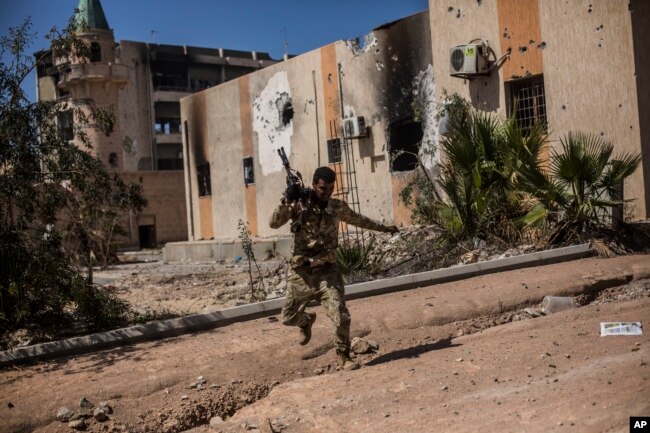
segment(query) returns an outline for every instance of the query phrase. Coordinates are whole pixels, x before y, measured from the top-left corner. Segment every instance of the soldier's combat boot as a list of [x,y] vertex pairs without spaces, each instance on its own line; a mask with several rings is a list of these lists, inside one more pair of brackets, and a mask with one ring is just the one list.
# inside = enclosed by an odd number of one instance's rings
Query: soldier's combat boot
[[338,363],[338,367],[343,370],[349,371],[359,369],[360,365],[351,358],[349,354],[349,350],[343,351],[337,349]]
[[300,327],[300,332],[299,341],[298,341],[300,345],[305,345],[309,343],[312,334],[311,331],[312,326],[316,319],[316,313],[305,313],[306,318],[307,316],[308,323]]

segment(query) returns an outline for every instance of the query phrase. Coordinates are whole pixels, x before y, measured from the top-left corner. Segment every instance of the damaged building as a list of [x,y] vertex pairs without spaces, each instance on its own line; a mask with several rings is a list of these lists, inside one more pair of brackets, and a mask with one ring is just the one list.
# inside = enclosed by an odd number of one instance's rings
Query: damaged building
[[[403,182],[410,177],[415,166],[412,154],[405,154],[392,158],[403,150],[416,153],[420,142],[437,140],[435,117],[431,111],[414,117],[414,101],[422,100],[422,107],[433,107],[434,90],[428,12],[423,12],[375,29],[362,40],[339,41],[181,100],[181,116],[183,121],[189,234],[191,240],[232,240],[238,237],[238,220],[248,221],[251,232],[258,238],[271,238],[278,234],[268,226],[269,217],[280,199],[285,183],[285,171],[276,149],[283,147],[295,168],[304,173],[307,181],[317,166],[331,165],[339,175],[339,194],[353,207],[374,219],[408,224],[410,214],[399,202],[397,195]],[[432,155],[431,164],[438,155]]]
[[[427,11],[378,27],[361,40],[339,41],[182,99],[181,112],[189,240],[194,241],[217,240],[212,244],[232,242],[238,235],[238,220],[247,221],[252,234],[260,241],[286,237],[289,227],[272,231],[267,222],[285,187],[285,174],[277,150],[283,146],[293,166],[304,174],[308,183],[315,167],[329,164],[338,174],[339,195],[353,207],[376,220],[409,225],[409,213],[399,201],[400,190],[413,177],[418,155],[430,174],[435,175],[440,159],[439,144],[444,128],[437,113],[445,94],[459,94],[476,108],[515,118],[524,126],[540,120],[548,125],[552,146],[559,146],[558,138],[573,130],[599,135],[615,144],[615,153],[643,153],[642,166],[624,184],[624,198],[632,200],[631,218],[646,219],[650,212],[650,79],[643,48],[650,37],[642,23],[650,22],[650,3],[639,0],[591,0],[587,2],[559,2],[552,0],[430,0]],[[190,257],[190,243],[168,245],[169,258]]]
[[[94,146],[90,152],[101,160],[110,171],[120,173],[125,180],[141,184],[148,203],[142,214],[130,217],[124,225],[128,234],[122,245],[143,248],[155,247],[170,241],[188,240],[187,233],[180,105],[181,98],[239,77],[276,63],[267,53],[187,46],[154,44],[132,41],[120,41],[116,43],[99,0],[79,0],[77,19],[88,26],[78,36],[90,47],[90,58],[83,62],[60,58],[50,51],[34,53],[37,59],[42,59],[37,68],[37,96],[39,100],[63,100],[83,109],[91,109],[85,102],[89,99],[100,106],[112,108],[116,118],[115,130],[108,137],[94,127],[84,128]],[[58,121],[61,129],[72,137],[72,120],[63,116]]]

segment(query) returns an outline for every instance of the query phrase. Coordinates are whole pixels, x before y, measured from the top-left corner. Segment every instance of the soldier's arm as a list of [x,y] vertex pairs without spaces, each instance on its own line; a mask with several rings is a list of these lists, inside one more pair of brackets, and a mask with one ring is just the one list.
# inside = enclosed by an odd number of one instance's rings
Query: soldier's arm
[[277,229],[283,225],[295,216],[295,205],[288,203],[283,199],[279,206],[275,209],[270,219],[269,224],[272,229]]
[[345,202],[340,202],[341,206],[339,212],[339,216],[340,220],[352,225],[365,229],[376,231],[395,233],[399,231],[396,226],[387,226],[379,222],[353,211]]

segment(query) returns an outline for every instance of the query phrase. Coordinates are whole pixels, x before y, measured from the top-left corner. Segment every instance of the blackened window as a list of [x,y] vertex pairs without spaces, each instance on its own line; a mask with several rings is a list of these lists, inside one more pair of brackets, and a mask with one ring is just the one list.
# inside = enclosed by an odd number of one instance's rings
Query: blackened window
[[391,167],[392,171],[407,171],[414,170],[417,166],[418,161],[417,157],[423,136],[423,130],[421,124],[411,119],[404,121],[395,123],[390,126],[390,147]]
[[290,101],[288,101],[284,106],[282,112],[281,117],[282,115],[282,122],[283,126],[288,126],[294,116],[294,110],[292,105]]
[[514,114],[517,124],[522,130],[527,131],[536,123],[541,122],[546,128],[547,122],[544,80],[542,75],[533,77],[509,82],[508,85],[510,93],[510,115]]
[[253,157],[248,157],[243,159],[243,167],[244,181],[245,185],[253,184],[255,181],[253,161]]
[[212,195],[211,194],[210,166],[208,162],[206,162],[197,166],[198,188],[199,193],[199,197]]

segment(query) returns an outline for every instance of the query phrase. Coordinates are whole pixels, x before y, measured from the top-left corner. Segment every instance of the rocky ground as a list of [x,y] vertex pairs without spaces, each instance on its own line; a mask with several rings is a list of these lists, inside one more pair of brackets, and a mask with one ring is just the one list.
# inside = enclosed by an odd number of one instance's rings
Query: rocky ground
[[[127,302],[131,310],[131,324],[201,313],[205,313],[261,300],[266,300],[284,296],[286,287],[287,260],[281,256],[260,258],[249,266],[247,258],[238,257],[202,262],[163,262],[161,250],[151,250],[136,254],[128,253],[120,255],[121,262],[104,270],[97,268],[93,269],[93,281],[99,287]],[[487,244],[484,240],[476,239],[472,242],[449,245],[440,245],[439,234],[432,226],[416,226],[405,228],[397,235],[372,233],[372,247],[369,251],[366,268],[362,271],[355,271],[346,276],[348,284],[358,282],[496,259],[538,251],[547,247],[533,244],[514,246],[503,244]],[[20,329],[0,339],[1,350],[90,333],[85,327],[71,319],[69,324],[53,329]],[[370,235],[366,233],[365,246],[370,242]]]
[[[138,256],[122,255],[123,263],[113,266],[106,270],[94,270],[94,281],[130,304],[134,310],[142,319],[173,317],[190,314],[204,313],[252,302],[256,299],[263,300],[284,296],[286,287],[287,260],[280,256],[262,258],[252,265],[250,275],[248,260],[237,257],[207,262],[163,262],[159,260],[133,262],[128,260]],[[440,249],[434,245],[439,235],[431,226],[414,226],[403,230],[399,235],[373,234],[373,247],[369,253],[367,271],[357,272],[348,277],[349,283],[388,277],[446,266],[472,263],[523,254],[541,249],[532,244],[515,247],[503,246],[488,246],[484,241],[476,240],[476,246],[456,247],[445,262],[439,255]]]
[[[331,325],[319,307],[312,342],[304,348],[295,344],[296,333],[273,317],[238,323],[209,331],[0,371],[0,432],[68,432],[80,427],[92,432],[342,432],[384,432],[477,431],[627,431],[629,415],[650,415],[648,333],[632,337],[599,337],[601,321],[647,321],[650,304],[650,255],[632,255],[607,259],[593,258],[472,278],[466,280],[351,301],[349,305],[353,319],[352,333],[368,351],[356,356],[363,367],[355,372],[336,371]],[[544,295],[572,296],[581,307],[546,315],[540,314]],[[61,407],[69,408],[74,419],[68,419]]]

